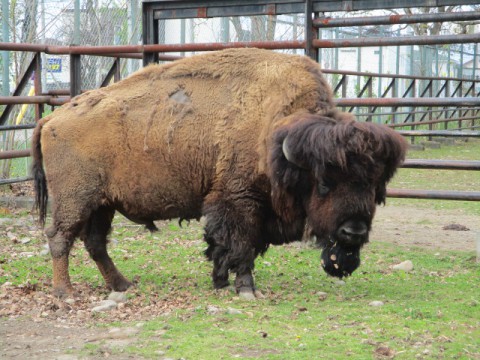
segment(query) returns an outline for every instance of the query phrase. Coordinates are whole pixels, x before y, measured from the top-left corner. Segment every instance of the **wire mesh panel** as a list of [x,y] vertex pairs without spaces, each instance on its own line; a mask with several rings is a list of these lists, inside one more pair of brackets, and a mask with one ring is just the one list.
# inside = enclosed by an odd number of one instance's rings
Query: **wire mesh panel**
[[[289,15],[266,15],[226,17],[175,19],[160,20],[158,25],[159,39],[159,43],[170,44],[220,43],[263,41],[304,40],[304,14],[291,14]],[[303,54],[304,50],[294,49],[284,49],[283,52]],[[189,56],[199,52],[177,52],[176,55]]]
[[[8,21],[9,34],[4,34],[0,26],[0,42],[44,44],[58,46],[79,45],[124,45],[141,43],[141,2],[137,0],[19,0],[9,2],[9,12],[0,11],[0,22]],[[42,54],[42,69],[41,74],[42,92],[69,90],[70,82],[70,57],[65,55]],[[82,64],[81,83],[84,90],[98,88],[114,62],[113,57],[82,56]],[[6,52],[9,60],[9,80],[0,74],[0,86],[3,90],[5,81],[9,81],[9,94],[11,95],[34,55],[30,52]],[[29,146],[32,130],[0,131],[0,151],[27,149]],[[0,180],[28,176],[29,158],[19,158],[18,159],[0,160]],[[16,105],[4,125],[34,124],[35,120],[34,105]],[[121,62],[121,76],[124,77],[141,67],[141,60],[129,59]],[[33,95],[33,77],[20,95],[26,96]],[[4,68],[5,59],[0,55],[0,70]],[[44,115],[52,111],[51,107],[46,107]]]

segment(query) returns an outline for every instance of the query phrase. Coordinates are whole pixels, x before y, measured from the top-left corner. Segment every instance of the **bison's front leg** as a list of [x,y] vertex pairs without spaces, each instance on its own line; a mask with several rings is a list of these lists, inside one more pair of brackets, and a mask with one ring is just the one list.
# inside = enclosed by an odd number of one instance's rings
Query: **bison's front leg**
[[243,295],[248,293],[253,295],[255,290],[254,281],[252,274],[255,259],[258,253],[254,243],[260,239],[260,218],[257,213],[259,206],[250,201],[240,199],[230,200],[221,199],[214,202],[207,202],[204,207],[205,225],[205,240],[209,245],[205,253],[208,259],[213,262],[212,280],[215,288],[222,288],[229,285],[229,272],[236,272],[235,288],[237,292]]

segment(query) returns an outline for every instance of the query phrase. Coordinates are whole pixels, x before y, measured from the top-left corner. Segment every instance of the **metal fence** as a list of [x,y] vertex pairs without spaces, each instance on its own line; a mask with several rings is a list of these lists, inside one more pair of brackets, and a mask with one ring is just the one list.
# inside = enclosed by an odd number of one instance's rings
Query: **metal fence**
[[[116,57],[131,59],[143,58],[144,64],[154,61],[167,61],[194,53],[233,47],[253,46],[292,52],[306,53],[322,63],[330,55],[329,61],[339,66],[341,55],[340,49],[354,49],[357,60],[365,55],[359,48],[377,48],[379,60],[389,45],[400,56],[399,47],[409,47],[411,56],[410,66],[417,61],[423,62],[421,46],[436,46],[444,44],[468,44],[474,51],[472,55],[474,65],[476,58],[476,45],[480,40],[480,34],[466,34],[454,36],[444,34],[432,36],[359,37],[358,33],[350,38],[320,38],[329,29],[336,26],[388,24],[424,23],[437,19],[444,21],[480,20],[480,13],[475,11],[444,14],[427,14],[399,17],[363,17],[332,19],[323,13],[319,14],[320,6],[336,9],[334,3],[321,1],[292,1],[284,0],[273,3],[250,0],[224,2],[212,1],[144,1],[143,6],[143,45],[105,46],[73,46],[17,44],[0,44],[0,50],[22,50],[68,58],[70,66],[69,90],[46,89],[40,84],[35,87],[35,96],[21,96],[13,100],[0,99],[0,103],[30,102],[36,104],[36,117],[41,111],[41,104],[60,105],[83,90],[104,84],[110,79],[124,76],[121,70],[130,60],[119,61]],[[479,136],[477,115],[480,108],[478,83],[474,66],[469,77],[405,75],[324,69],[338,95],[337,103],[347,111],[352,111],[367,121],[387,122],[391,127],[403,127],[403,134],[410,136]],[[96,79],[95,86],[84,79],[85,68],[91,68],[87,60],[91,57],[97,58],[96,64],[113,64],[95,72]],[[27,150],[15,150],[1,154],[4,158],[25,155]],[[480,200],[480,193],[473,193],[466,196],[458,194],[458,199]],[[445,198],[452,198],[453,194],[444,194]],[[24,95],[24,88],[19,91],[18,95]],[[352,0],[352,4],[366,4]],[[469,168],[478,170],[477,165]],[[429,67],[435,73],[435,67]]]

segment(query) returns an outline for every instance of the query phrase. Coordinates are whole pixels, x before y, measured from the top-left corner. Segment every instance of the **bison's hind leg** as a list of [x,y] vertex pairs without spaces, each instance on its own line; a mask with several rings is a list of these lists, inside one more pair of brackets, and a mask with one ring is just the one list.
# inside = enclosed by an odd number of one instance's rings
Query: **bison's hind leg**
[[52,254],[53,270],[53,293],[55,296],[62,297],[70,296],[74,295],[74,290],[71,284],[69,273],[69,254],[75,238],[74,234],[60,231],[53,225],[46,230],[51,256]]
[[111,225],[115,211],[113,208],[101,207],[94,211],[91,215],[83,230],[81,237],[84,242],[85,246],[91,257],[96,263],[98,268],[105,280],[107,287],[116,291],[126,291],[132,284],[118,270],[107,252],[107,237],[111,229]]

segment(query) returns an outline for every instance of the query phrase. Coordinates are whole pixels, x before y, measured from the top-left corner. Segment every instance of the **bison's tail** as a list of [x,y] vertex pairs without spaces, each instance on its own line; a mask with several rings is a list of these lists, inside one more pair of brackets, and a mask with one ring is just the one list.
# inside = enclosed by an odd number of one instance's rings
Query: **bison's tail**
[[38,122],[33,134],[32,139],[31,155],[33,159],[32,170],[32,174],[34,179],[35,201],[35,205],[39,212],[39,222],[42,227],[45,225],[48,199],[48,193],[46,177],[43,165],[43,155],[41,149],[41,130],[47,119],[43,119]]

